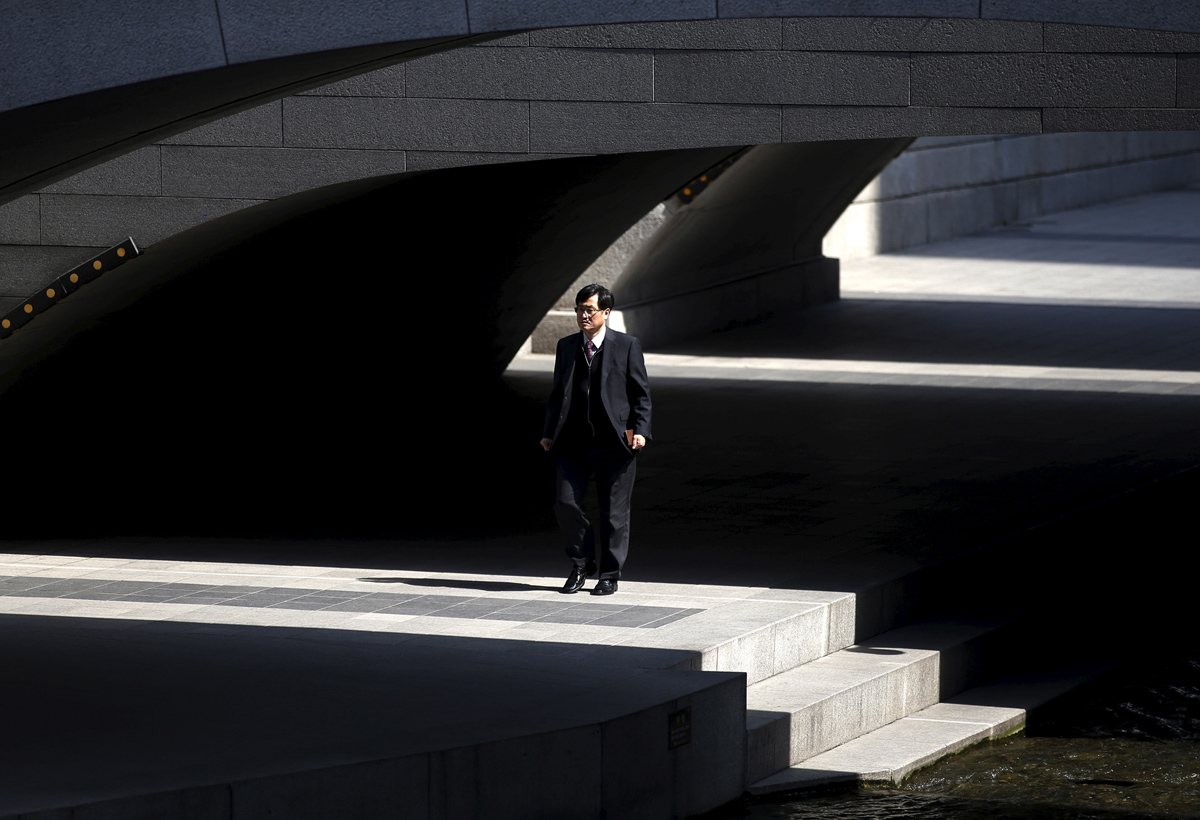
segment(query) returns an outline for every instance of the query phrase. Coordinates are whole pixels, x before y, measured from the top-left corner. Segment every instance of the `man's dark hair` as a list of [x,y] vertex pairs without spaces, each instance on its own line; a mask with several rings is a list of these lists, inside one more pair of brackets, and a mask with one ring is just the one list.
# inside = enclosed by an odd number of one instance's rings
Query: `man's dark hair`
[[597,296],[597,303],[600,309],[612,309],[615,303],[613,294],[609,289],[598,283],[594,283],[584,286],[578,293],[575,301],[576,305],[584,303],[593,296]]

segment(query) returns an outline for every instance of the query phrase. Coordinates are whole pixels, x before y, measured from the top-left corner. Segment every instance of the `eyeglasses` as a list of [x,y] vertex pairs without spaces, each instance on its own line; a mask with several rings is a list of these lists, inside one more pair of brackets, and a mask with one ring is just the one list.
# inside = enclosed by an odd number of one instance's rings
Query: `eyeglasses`
[[577,306],[573,309],[577,315],[587,318],[589,318],[597,313],[604,312],[605,309],[595,309],[588,307],[581,307]]

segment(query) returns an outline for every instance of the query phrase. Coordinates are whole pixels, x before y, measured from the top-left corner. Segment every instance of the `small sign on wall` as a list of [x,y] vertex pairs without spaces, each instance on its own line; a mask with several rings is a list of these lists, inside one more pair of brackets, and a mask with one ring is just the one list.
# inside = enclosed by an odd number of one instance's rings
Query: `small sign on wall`
[[690,707],[670,713],[668,717],[668,748],[673,749],[691,743],[691,711]]

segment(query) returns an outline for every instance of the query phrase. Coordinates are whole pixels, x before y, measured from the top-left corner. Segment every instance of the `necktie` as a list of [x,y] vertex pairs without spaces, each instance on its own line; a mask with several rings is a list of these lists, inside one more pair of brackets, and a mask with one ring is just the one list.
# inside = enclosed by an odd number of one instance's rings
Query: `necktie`
[[588,339],[585,343],[585,353],[589,364],[591,363],[595,354],[596,350],[592,340]]

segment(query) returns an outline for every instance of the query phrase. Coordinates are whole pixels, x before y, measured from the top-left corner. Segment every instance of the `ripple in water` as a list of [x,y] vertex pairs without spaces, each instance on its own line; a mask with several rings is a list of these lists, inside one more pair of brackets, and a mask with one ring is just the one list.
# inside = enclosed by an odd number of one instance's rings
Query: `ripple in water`
[[904,820],[909,817],[924,820],[1144,820],[1162,820],[1163,814],[1154,814],[1101,810],[1055,805],[1024,804],[995,800],[954,798],[941,795],[922,794],[890,789],[861,789],[851,793],[835,795],[814,795],[781,803],[769,804],[763,803],[744,806],[735,812],[719,815],[720,820],[840,820]]
[[1200,775],[1197,771],[1197,745],[1190,742],[1154,742],[1122,739],[1065,738],[1017,736],[1006,740],[977,747],[914,776],[904,787],[915,791],[964,798],[999,800],[1029,804],[1048,804],[1140,816],[1200,817]]

